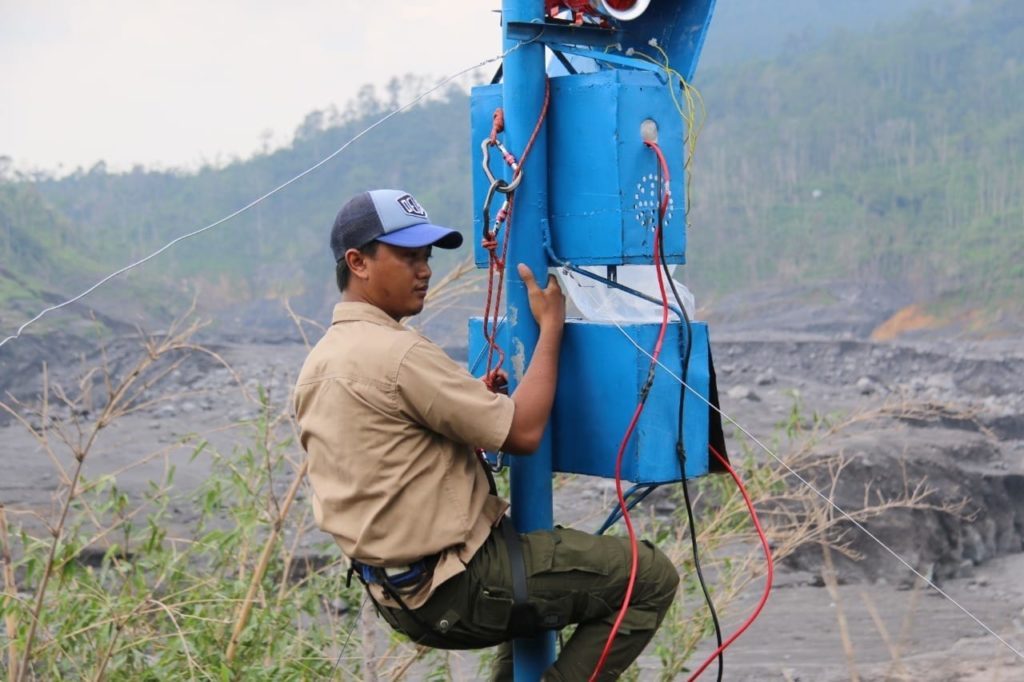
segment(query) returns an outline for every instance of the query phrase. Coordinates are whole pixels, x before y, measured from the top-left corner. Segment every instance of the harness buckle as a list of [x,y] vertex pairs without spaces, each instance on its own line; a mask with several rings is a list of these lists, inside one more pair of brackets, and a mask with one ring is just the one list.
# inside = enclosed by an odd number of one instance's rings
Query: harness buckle
[[416,561],[408,565],[392,567],[384,567],[372,566],[352,559],[350,571],[355,573],[365,585],[375,584],[388,586],[397,591],[408,594],[414,592],[430,580],[440,555],[436,554]]

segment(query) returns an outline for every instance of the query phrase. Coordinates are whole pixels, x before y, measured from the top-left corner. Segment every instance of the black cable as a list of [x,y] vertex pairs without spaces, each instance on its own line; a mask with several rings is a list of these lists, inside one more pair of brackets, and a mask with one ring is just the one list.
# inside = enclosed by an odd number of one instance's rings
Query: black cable
[[[701,568],[696,540],[694,517],[685,474],[685,449],[683,443],[684,401],[686,386],[686,377],[692,344],[690,322],[677,289],[673,278],[669,275],[668,280],[678,307],[669,306],[680,318],[682,325],[680,336],[680,353],[682,364],[676,452],[680,465],[681,479],[690,530],[692,549],[696,571],[714,626],[718,648],[721,649],[723,640],[721,626]],[[607,278],[587,271],[559,257],[554,251],[547,223],[542,225],[543,245],[550,260],[562,267],[630,294],[644,300],[663,306],[664,302]],[[664,272],[668,275],[668,270],[665,262],[663,232],[659,236],[659,254]],[[717,681],[722,682],[724,663],[723,652],[719,651]],[[659,208],[658,230],[663,231],[663,217]],[[661,178],[660,164],[657,177]]]
[[[622,284],[614,280],[583,269],[571,263],[562,260],[547,246],[549,256],[557,265],[566,269],[604,284],[610,288],[617,289],[642,300],[661,306],[663,305],[663,301],[654,297]],[[673,312],[682,320],[682,313],[673,306],[669,305],[669,309]]]
[[[659,234],[659,254],[663,270],[677,304],[682,313],[683,322],[679,337],[681,364],[682,362],[677,429],[676,455],[680,465],[681,483],[690,531],[691,544],[695,568],[714,626],[718,650],[718,668],[717,681],[722,682],[724,669],[724,652],[722,648],[723,639],[720,623],[702,571],[696,537],[694,514],[686,477],[685,466],[686,457],[683,439],[684,425],[684,404],[688,366],[692,347],[692,332],[689,319],[673,278],[669,272],[665,257],[663,227],[663,216],[659,210],[658,226]],[[660,182],[661,169],[659,163],[658,172]]]

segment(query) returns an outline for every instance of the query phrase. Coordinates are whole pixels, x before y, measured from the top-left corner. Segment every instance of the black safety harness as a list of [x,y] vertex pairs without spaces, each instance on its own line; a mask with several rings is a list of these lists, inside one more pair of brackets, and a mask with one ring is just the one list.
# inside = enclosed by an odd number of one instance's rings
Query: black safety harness
[[[444,638],[443,633],[424,621],[417,613],[406,604],[403,598],[415,593],[431,580],[441,554],[437,553],[415,561],[396,573],[387,568],[365,564],[351,559],[345,586],[350,586],[353,574],[362,582],[375,607],[385,620],[393,621],[369,589],[369,585],[377,585],[408,615],[425,631]],[[509,621],[509,631],[515,637],[532,633],[539,625],[536,610],[528,601],[525,559],[523,555],[521,539],[509,517],[505,516],[498,522],[508,554],[512,578],[512,604]],[[491,494],[497,496],[497,489],[493,475],[482,453],[477,453],[487,477]]]

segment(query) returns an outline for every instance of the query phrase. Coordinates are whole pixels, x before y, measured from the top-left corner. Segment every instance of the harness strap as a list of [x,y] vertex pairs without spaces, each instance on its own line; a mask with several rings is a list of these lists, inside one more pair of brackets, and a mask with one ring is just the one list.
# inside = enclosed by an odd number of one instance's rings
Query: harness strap
[[[509,517],[503,517],[499,523],[508,554],[512,580],[512,596],[513,602],[510,612],[508,629],[513,638],[534,634],[538,626],[553,627],[561,627],[558,623],[538,623],[538,617],[535,609],[528,601],[526,566],[520,538]],[[379,573],[360,570],[364,565],[353,561],[349,570],[349,582],[354,574],[362,582],[379,613],[390,623],[393,619],[386,611],[385,607],[377,602],[369,588],[369,584],[379,584],[388,596],[415,622],[423,629],[424,635],[431,633],[444,637],[444,634],[440,632],[406,604],[399,590],[383,574],[383,570]]]
[[475,450],[477,458],[485,473],[488,482],[490,494],[494,496],[498,495],[496,483],[491,469],[486,459],[486,456],[484,450],[479,448]]
[[[416,644],[421,643],[421,639],[431,633],[442,637],[445,636],[430,624],[425,621],[415,611],[408,607],[405,602],[389,583],[385,582],[381,584],[384,590],[414,622],[418,624],[423,631],[423,636],[420,638],[412,638]],[[379,612],[382,607],[375,602]],[[370,594],[369,589],[366,593]]]
[[519,535],[508,517],[504,517],[499,524],[501,528],[509,557],[512,580],[512,592],[513,602],[510,614],[509,628],[515,637],[534,632],[537,624],[535,609],[528,603],[528,598],[525,562]]
[[399,605],[400,609],[419,625],[423,632],[420,638],[410,638],[417,644],[421,644],[422,640],[432,633],[443,637],[443,633],[438,632],[432,625],[424,621],[413,609],[409,608],[400,594],[386,579],[378,581],[370,581],[366,580],[360,566],[365,566],[355,561],[351,561],[346,583],[346,587],[350,584],[352,576],[355,575],[363,585],[367,595],[370,599],[378,613],[394,628],[400,629],[399,624],[389,612],[388,608],[379,603],[369,588],[370,584],[379,584],[386,594]]
[[415,593],[432,578],[434,569],[439,560],[440,554],[434,554],[412,563],[401,572],[394,574],[389,573],[388,569],[364,564],[355,560],[350,561],[353,570],[365,584],[377,584],[389,587],[399,593],[407,595]]

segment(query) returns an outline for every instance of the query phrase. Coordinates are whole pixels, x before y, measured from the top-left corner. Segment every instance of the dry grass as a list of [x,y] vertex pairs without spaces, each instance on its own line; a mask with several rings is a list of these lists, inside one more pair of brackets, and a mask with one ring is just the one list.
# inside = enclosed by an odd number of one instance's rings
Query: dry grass
[[[72,387],[53,386],[44,370],[41,402],[30,406],[11,400],[0,404],[31,435],[59,476],[55,514],[32,513],[45,524],[46,535],[34,537],[8,525],[27,511],[0,508],[0,554],[3,560],[4,665],[10,680],[130,677],[144,671],[166,679],[191,678],[401,679],[429,671],[445,676],[452,655],[415,647],[381,629],[357,586],[344,587],[344,561],[329,541],[315,546],[328,560],[313,562],[308,549],[315,531],[308,504],[295,503],[310,493],[288,397],[275,402],[263,391],[247,391],[245,377],[231,369],[241,399],[259,410],[233,454],[218,453],[203,441],[175,444],[214,461],[213,473],[197,493],[184,497],[172,493],[171,470],[141,499],[132,499],[116,488],[116,477],[132,467],[169,457],[169,446],[152,449],[127,466],[85,481],[82,470],[102,434],[116,421],[183,397],[162,389],[172,372],[201,354],[230,369],[225,360],[192,340],[201,326],[189,312],[160,335],[141,334],[136,358],[119,369],[104,353],[97,368],[86,368]],[[817,418],[806,429],[804,415],[793,415],[779,462],[758,458],[747,448],[737,465],[759,510],[777,563],[810,546],[823,548],[826,586],[832,584],[832,553],[855,559],[847,521],[813,491],[794,481],[793,471],[814,482],[833,500],[850,460],[828,449],[838,435],[873,420],[950,418],[950,407],[898,401],[835,422]],[[746,591],[763,579],[765,566],[743,502],[728,479],[713,476],[694,485],[698,541],[720,614],[728,612]],[[673,679],[683,671],[712,627],[694,576],[687,527],[681,508],[670,520],[639,512],[648,536],[654,536],[685,576],[679,599],[655,640],[663,679]],[[906,483],[899,494],[888,497],[866,485],[859,508],[845,510],[862,524],[898,508],[960,514],[959,506],[935,502],[927,482]],[[462,280],[469,263],[433,289],[434,302],[443,305],[478,285]],[[200,513],[183,537],[170,536],[168,506],[192,503]],[[901,656],[910,626],[893,638],[875,618],[892,658],[892,675],[903,675]],[[84,552],[97,548],[104,552],[99,567],[83,566]],[[299,329],[315,324],[285,307]],[[845,650],[852,678],[857,674],[852,645]],[[55,403],[68,418],[54,418]]]
[[[775,459],[753,456],[759,452],[744,445],[745,457],[734,463],[754,501],[777,566],[801,550],[819,547],[823,557],[822,575],[830,592],[836,587],[833,552],[855,561],[862,558],[853,547],[851,520],[864,525],[894,510],[914,510],[956,515],[963,513],[964,502],[939,502],[926,481],[912,482],[905,476],[899,493],[887,496],[867,482],[860,492],[861,503],[841,514],[833,504],[841,487],[849,496],[849,485],[843,475],[851,460],[829,448],[838,436],[860,425],[908,414],[922,416],[933,412],[928,406],[897,401],[834,421],[815,416],[809,428],[802,427],[804,417],[797,408],[789,421],[788,440]],[[737,600],[763,579],[767,567],[743,500],[726,477],[714,477],[696,482],[694,504],[698,526],[697,537],[705,576],[711,576],[714,603],[720,616],[729,612]],[[672,680],[685,669],[698,645],[714,631],[699,586],[687,537],[689,528],[681,508],[668,523],[648,517],[649,534],[662,532],[658,542],[678,566],[683,579],[680,602],[663,625],[656,639],[662,663],[661,679]],[[848,632],[841,637],[852,680],[857,678],[853,647]],[[841,632],[847,628],[840,605],[836,615]],[[796,476],[815,484],[817,491],[801,483]]]

